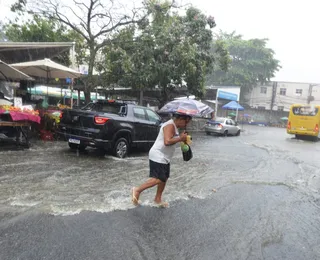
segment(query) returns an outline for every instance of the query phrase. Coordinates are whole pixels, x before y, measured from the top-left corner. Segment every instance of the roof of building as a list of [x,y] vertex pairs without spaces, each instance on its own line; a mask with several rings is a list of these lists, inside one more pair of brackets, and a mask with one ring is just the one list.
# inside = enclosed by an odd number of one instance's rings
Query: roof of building
[[0,42],[0,59],[4,61],[9,64],[13,63],[22,62],[47,58],[52,58],[63,52],[71,49],[75,43],[71,42]]

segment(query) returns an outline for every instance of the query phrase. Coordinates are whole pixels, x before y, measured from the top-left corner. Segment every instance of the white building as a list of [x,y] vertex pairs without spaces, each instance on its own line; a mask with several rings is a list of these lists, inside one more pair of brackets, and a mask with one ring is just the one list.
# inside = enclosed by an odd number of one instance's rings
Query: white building
[[247,97],[248,102],[247,102],[250,107],[262,110],[268,110],[289,111],[291,104],[320,104],[320,84],[307,83],[285,82],[270,82],[265,85],[259,86],[253,89]]

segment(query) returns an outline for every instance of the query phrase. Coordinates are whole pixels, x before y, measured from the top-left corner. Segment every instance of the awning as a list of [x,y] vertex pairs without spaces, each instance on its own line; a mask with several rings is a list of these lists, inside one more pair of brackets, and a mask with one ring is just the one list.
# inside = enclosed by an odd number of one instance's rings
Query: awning
[[0,60],[0,80],[6,80],[4,81],[13,80],[34,80],[31,77],[11,66]]
[[72,42],[0,42],[0,59],[10,64],[10,63],[25,62],[23,61],[37,60],[45,58],[52,58],[58,55],[63,52],[70,51],[75,44]]
[[232,101],[228,103],[221,108],[226,109],[233,110],[237,110],[241,111],[245,109],[241,106],[241,105],[234,101]]
[[34,77],[51,78],[77,78],[81,76],[81,73],[72,69],[52,61],[52,60],[48,59],[44,59],[42,60],[32,61],[19,63],[11,64],[11,66],[16,68],[29,75],[36,76]]

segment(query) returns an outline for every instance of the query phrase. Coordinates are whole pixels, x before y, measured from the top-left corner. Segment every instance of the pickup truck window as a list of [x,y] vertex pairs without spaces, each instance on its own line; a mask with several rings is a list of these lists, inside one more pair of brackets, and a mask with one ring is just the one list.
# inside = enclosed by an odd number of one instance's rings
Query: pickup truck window
[[133,108],[134,117],[139,119],[146,120],[145,110],[142,108]]
[[96,111],[100,112],[109,113],[117,114],[121,112],[121,106],[122,105],[118,104],[98,103],[100,102],[96,103],[90,103],[86,106],[83,108],[82,108],[83,110]]
[[157,122],[161,121],[160,117],[154,112],[151,110],[147,109],[146,112],[147,112],[148,120],[152,122]]
[[85,106],[81,109],[83,110],[94,110],[95,104],[96,103],[91,103],[93,102],[89,103]]
[[117,114],[121,113],[120,112],[121,105],[117,104],[99,104],[102,106],[99,106],[99,111],[107,113]]

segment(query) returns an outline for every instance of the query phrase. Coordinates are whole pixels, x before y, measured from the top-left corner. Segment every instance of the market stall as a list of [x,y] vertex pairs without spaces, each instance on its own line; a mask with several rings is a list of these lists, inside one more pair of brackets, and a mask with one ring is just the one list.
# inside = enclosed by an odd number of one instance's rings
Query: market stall
[[5,105],[7,106],[0,106],[0,139],[15,142],[19,146],[23,146],[29,149],[30,145],[30,140],[29,135],[31,127],[33,123],[40,124],[40,116],[38,115],[38,111],[31,110],[26,108],[22,109],[17,107],[11,106]]
[[[17,145],[21,146],[30,147],[29,132],[30,128],[33,123],[40,124],[40,118],[37,111],[34,111],[32,107],[22,107],[22,100],[18,98],[14,100],[16,101],[15,107],[12,102],[6,99],[5,95],[1,91],[0,102],[0,141],[14,141]],[[12,81],[29,80],[33,80],[31,77],[12,67],[4,62],[0,61],[0,80],[5,81],[14,80]]]
[[[72,69],[57,63],[49,59],[44,59],[40,60],[20,63],[12,64],[12,66],[29,75],[33,76],[47,79],[48,84],[49,79],[55,79],[57,82],[61,79],[67,80],[65,81],[70,84],[70,90],[60,88],[58,92],[58,96],[62,97],[66,97],[65,92],[69,92],[71,97],[70,108],[72,108],[73,103],[73,99],[78,97],[73,93],[73,83],[75,78],[79,78],[81,75],[81,73]],[[40,93],[45,97],[43,100],[39,100],[39,106],[37,109],[39,110],[41,119],[41,124],[39,128],[40,138],[43,140],[55,140],[55,131],[56,127],[60,120],[60,114],[63,109],[68,107],[61,104],[61,105],[55,107],[49,106],[48,101],[49,96],[51,96],[53,89],[57,89],[57,88],[50,87],[47,83],[47,85],[39,86],[35,85],[32,92],[30,87],[30,94],[35,95]],[[43,92],[39,92],[40,90],[44,90]]]
[[[43,59],[41,60],[26,62],[12,64],[10,65],[31,76],[43,78],[46,78],[48,84],[49,79],[55,79],[57,80],[62,79],[66,79],[70,85],[71,97],[71,109],[73,104],[73,89],[74,79],[79,78],[82,74],[79,72],[63,65],[56,63],[49,59]],[[49,92],[49,88],[50,87],[46,86],[47,90],[47,97]]]

